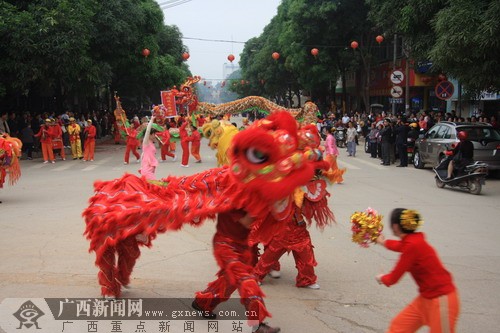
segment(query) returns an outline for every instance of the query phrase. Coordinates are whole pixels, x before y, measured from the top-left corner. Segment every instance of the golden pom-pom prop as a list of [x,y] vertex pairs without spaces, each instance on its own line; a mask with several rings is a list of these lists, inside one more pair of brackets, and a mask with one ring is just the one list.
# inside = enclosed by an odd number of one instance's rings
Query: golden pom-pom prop
[[371,208],[367,208],[364,212],[356,212],[351,215],[351,229],[353,233],[352,237],[352,241],[356,243],[365,248],[369,247],[369,243],[374,243],[381,233],[383,229],[382,216],[375,210]]

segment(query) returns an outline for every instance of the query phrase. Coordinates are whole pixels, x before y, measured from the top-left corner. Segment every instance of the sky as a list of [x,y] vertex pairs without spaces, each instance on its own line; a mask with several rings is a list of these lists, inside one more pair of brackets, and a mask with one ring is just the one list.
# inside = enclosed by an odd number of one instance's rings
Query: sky
[[[187,62],[193,75],[198,75],[207,80],[223,80],[223,63],[230,63],[227,58],[230,53],[235,56],[234,64],[238,63],[244,44],[239,42],[245,42],[254,37],[258,37],[262,33],[264,28],[277,13],[277,8],[282,0],[155,0],[161,5],[165,18],[165,24],[178,26],[184,38],[183,42],[189,50],[190,57]],[[186,38],[192,38],[218,40],[225,40],[230,42],[200,41]]]

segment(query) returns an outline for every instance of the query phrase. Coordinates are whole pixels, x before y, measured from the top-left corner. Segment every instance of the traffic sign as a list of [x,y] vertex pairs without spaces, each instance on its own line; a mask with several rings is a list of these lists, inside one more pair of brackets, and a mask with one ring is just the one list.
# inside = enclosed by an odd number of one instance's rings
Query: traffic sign
[[391,88],[391,96],[395,98],[398,98],[402,96],[403,92],[403,90],[401,86],[396,85]]
[[449,81],[441,81],[436,85],[435,90],[436,97],[437,97],[442,100],[447,100],[451,98],[454,92],[454,85]]
[[396,70],[392,72],[390,76],[390,79],[392,83],[398,85],[396,84],[401,84],[404,80],[404,76],[403,72],[399,71],[400,70]]

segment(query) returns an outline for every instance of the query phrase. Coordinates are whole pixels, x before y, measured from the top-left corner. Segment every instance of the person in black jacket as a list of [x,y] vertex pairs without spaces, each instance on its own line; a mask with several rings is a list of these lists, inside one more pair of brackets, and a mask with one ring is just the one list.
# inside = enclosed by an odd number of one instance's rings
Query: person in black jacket
[[468,133],[464,131],[460,131],[457,135],[460,141],[457,146],[453,150],[453,157],[448,166],[448,172],[446,180],[452,179],[453,169],[460,169],[473,162],[473,157],[474,147],[472,142],[468,138]]
[[410,129],[403,119],[398,119],[398,121],[394,131],[396,135],[396,144],[397,150],[399,154],[400,164],[396,167],[407,167],[408,163],[408,156],[407,152],[408,144],[408,134]]
[[392,129],[391,127],[388,119],[385,119],[383,123],[383,128],[381,129],[379,133],[381,137],[382,162],[381,164],[386,166],[390,165],[390,150],[392,138]]

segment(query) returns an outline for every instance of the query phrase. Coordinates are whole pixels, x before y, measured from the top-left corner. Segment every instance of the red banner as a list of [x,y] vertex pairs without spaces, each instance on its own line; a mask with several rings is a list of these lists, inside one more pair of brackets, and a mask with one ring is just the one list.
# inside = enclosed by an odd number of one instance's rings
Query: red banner
[[161,100],[166,112],[165,117],[172,117],[177,116],[177,112],[174,92],[170,90],[166,91],[161,91]]

